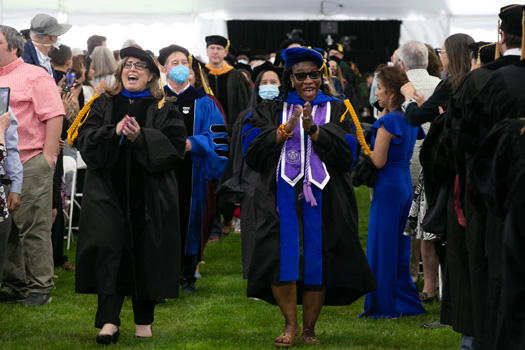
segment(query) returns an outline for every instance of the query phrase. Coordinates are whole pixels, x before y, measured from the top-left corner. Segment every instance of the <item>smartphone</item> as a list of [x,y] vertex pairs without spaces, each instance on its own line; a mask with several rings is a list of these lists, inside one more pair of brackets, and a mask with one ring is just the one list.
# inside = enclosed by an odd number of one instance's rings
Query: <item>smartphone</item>
[[70,92],[74,84],[76,76],[76,73],[70,70],[68,70],[66,74],[64,83],[63,84],[62,88],[64,92]]
[[373,107],[374,107],[380,112],[382,112],[384,108],[380,106],[378,101],[377,100],[373,103]]
[[8,112],[9,102],[10,92],[10,88],[8,87],[0,87],[0,115],[2,115]]

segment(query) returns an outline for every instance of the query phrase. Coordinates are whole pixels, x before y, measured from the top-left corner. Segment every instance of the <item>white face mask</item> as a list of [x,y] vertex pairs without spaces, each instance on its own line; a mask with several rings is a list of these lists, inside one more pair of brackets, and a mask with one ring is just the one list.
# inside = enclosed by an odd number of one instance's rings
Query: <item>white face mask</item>
[[57,37],[57,40],[52,44],[45,44],[37,42],[33,40],[32,42],[39,45],[43,46],[48,47],[52,46],[57,49],[60,49],[61,42],[61,38],[59,37]]

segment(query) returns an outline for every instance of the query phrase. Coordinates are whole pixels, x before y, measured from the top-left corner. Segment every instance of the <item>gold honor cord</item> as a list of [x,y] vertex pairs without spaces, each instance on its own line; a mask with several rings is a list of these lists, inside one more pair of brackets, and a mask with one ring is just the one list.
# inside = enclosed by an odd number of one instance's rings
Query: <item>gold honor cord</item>
[[348,111],[350,114],[354,123],[356,130],[356,134],[364,153],[370,157],[371,151],[367,144],[366,143],[362,129],[359,121],[354,109],[352,105],[348,99],[344,99],[344,103],[347,108],[346,110],[343,114],[340,119],[340,122],[343,122]]
[[67,137],[69,146],[73,146],[73,141],[77,138],[78,134],[78,130],[80,126],[84,123],[88,116],[91,109],[91,103],[101,95],[95,94],[91,99],[82,109],[78,114],[76,118],[70,127],[67,132],[68,136]]
[[525,8],[522,15],[522,34],[521,51],[521,55],[520,60],[523,60],[525,57]]

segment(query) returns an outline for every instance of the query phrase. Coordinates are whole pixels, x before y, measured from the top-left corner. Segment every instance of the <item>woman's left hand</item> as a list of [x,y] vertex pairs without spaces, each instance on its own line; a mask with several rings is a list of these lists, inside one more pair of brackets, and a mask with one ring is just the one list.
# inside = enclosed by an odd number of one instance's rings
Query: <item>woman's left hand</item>
[[304,106],[303,109],[302,121],[303,123],[303,128],[307,133],[310,129],[310,128],[314,123],[313,117],[312,114],[312,109],[309,101],[307,101]]
[[130,118],[124,125],[122,132],[128,139],[129,141],[134,142],[139,135],[140,133],[140,126],[137,121],[133,118]]

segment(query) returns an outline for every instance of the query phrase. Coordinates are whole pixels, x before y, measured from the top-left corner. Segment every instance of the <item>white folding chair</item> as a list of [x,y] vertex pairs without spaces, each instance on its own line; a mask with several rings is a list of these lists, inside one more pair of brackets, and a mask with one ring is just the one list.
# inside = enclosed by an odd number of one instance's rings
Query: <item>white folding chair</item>
[[439,295],[439,299],[442,300],[443,287],[442,274],[442,266],[440,263],[438,270],[438,281]]
[[[77,157],[76,161],[77,167],[77,172],[82,169],[86,169],[87,167],[86,163],[83,160],[79,151],[77,151]],[[81,205],[80,204],[77,200],[77,198],[82,198],[84,193],[75,191],[75,196],[71,198],[74,198],[74,203],[79,209],[80,210],[81,209]]]
[[76,227],[72,227],[73,214],[74,210],[74,205],[76,193],[77,168],[77,163],[74,157],[68,156],[64,156],[63,159],[64,174],[72,173],[72,186],[70,198],[67,202],[69,206],[67,213],[64,209],[64,212],[67,218],[67,225],[68,229],[67,236],[67,249],[70,250],[70,245],[72,238],[72,229],[79,229]]

